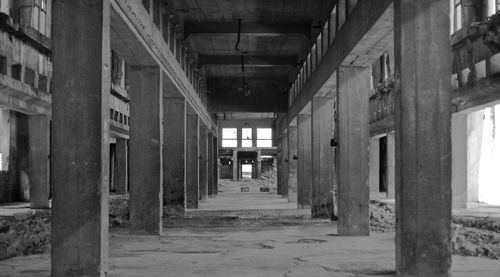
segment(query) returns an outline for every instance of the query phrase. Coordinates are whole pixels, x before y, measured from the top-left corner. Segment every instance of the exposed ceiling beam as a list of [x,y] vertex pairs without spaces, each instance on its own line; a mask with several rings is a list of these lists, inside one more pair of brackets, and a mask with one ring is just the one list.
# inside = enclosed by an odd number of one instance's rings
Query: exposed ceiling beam
[[237,66],[241,66],[243,62],[244,66],[252,67],[266,67],[287,66],[291,66],[296,67],[298,63],[297,56],[247,56],[235,55],[199,55],[198,62],[199,67],[206,65],[216,65]]
[[[284,23],[276,22],[242,22],[240,33],[247,36],[251,35],[258,36],[279,36],[304,35],[308,40],[311,36],[311,22],[307,21],[302,22],[288,22]],[[184,35],[187,40],[191,35],[210,34],[237,34],[239,29],[238,22],[231,23],[229,22],[184,22]]]

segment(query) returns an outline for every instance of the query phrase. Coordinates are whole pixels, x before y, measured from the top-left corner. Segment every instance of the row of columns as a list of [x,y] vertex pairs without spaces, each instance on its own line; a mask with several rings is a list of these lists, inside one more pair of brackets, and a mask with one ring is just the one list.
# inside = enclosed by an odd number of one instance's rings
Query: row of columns
[[[388,168],[391,172],[388,182],[396,199],[396,266],[398,273],[403,275],[434,276],[447,273],[451,263],[451,144],[450,77],[449,5],[448,1],[422,1],[400,0],[394,2],[395,16],[396,96],[395,103],[396,132],[388,136]],[[337,88],[331,95],[314,98],[307,109],[298,114],[287,126],[278,143],[279,154],[279,185],[281,194],[291,202],[297,202],[299,208],[310,208],[314,217],[338,216],[338,234],[344,236],[370,235],[369,212],[370,188],[369,184],[370,142],[368,105],[371,72],[368,67],[340,67],[337,71]]]
[[[62,0],[54,3],[54,24],[60,27],[54,32],[54,70],[52,170],[53,203],[52,214],[52,276],[104,276],[108,268],[109,119],[108,103],[110,87],[110,0],[92,0],[88,1],[71,1],[71,5]],[[128,60],[127,73],[130,97],[129,181],[130,191],[130,234],[149,235],[160,235],[162,231],[162,215],[164,205],[180,205],[184,208],[197,208],[199,202],[217,193],[217,136],[213,135],[197,114],[180,94],[172,90],[171,82],[152,58],[151,61],[143,60],[138,64]],[[126,146],[126,142],[117,140],[117,147]],[[61,22],[74,22],[67,25]]]

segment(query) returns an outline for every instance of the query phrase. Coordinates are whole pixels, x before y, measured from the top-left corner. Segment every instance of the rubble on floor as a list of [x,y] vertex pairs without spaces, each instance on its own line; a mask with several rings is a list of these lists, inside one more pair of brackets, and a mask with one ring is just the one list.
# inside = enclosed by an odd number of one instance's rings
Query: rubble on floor
[[262,191],[261,188],[269,188],[268,192],[275,192],[277,188],[277,173],[274,171],[267,171],[261,175],[258,179],[244,179],[237,181],[233,181],[229,179],[219,179],[218,183],[219,185],[219,191],[226,192],[241,192],[240,188],[247,187],[250,189],[245,192],[258,192]]
[[37,254],[46,252],[50,244],[51,228],[49,211],[38,211],[36,212],[25,212],[16,214],[13,216],[4,216],[0,217],[0,260],[8,259],[15,256],[24,255]]
[[395,232],[395,205],[391,203],[388,203],[376,201],[370,201],[369,209],[370,211],[370,223],[371,231],[376,232]]
[[112,195],[109,199],[109,227],[115,227],[129,224],[130,216],[129,201],[129,197],[124,195]]
[[[493,259],[500,259],[500,222],[489,218],[460,217],[453,216],[453,254],[464,256],[483,257]],[[392,203],[388,203],[376,201],[370,201],[370,223],[372,232],[395,232],[395,205]]]

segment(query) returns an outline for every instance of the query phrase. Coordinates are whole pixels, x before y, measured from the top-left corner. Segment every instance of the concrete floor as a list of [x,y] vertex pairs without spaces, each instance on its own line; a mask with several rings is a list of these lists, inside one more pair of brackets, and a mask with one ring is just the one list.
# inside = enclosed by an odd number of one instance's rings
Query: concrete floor
[[[359,276],[394,276],[395,258],[395,233],[373,234],[369,237],[336,237],[336,223],[304,220],[301,225],[256,227],[170,227],[165,229],[162,237],[152,237],[130,236],[125,228],[112,229],[110,237],[110,268],[108,276],[125,277],[146,276],[150,277],[163,276],[212,276],[217,277],[232,276],[278,276],[282,277]],[[216,208],[237,213],[243,209],[255,208],[256,203],[263,203],[267,207],[289,213],[293,212],[288,203],[277,196],[269,194],[223,194],[216,198],[212,198],[202,205],[203,213],[217,213]],[[49,254],[11,258],[0,262],[0,277],[26,276],[37,277],[49,276],[50,260]],[[452,276],[475,276],[496,277],[500,276],[500,262],[488,259],[453,256]],[[251,213],[260,214],[262,210],[246,211],[247,214]],[[304,211],[296,210],[300,215]]]

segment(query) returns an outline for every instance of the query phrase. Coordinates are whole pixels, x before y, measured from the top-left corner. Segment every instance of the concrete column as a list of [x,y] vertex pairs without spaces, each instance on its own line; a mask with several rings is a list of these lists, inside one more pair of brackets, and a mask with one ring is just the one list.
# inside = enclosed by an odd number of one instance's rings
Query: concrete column
[[109,149],[109,111],[108,106],[110,86],[109,62],[110,58],[110,5],[108,0],[70,1],[53,1],[53,24],[58,26],[53,33],[53,64],[54,72],[52,102],[52,119],[51,178],[53,195],[52,218],[51,261],[51,276],[57,277],[80,276],[104,276],[108,268],[108,231]]
[[207,166],[208,168],[207,172],[208,184],[208,196],[213,196],[215,187],[214,186],[214,167],[215,161],[213,153],[214,151],[213,135],[210,131],[208,134],[207,141],[207,148],[208,146],[207,152],[207,156],[208,162]]
[[239,167],[237,155],[239,151],[233,150],[232,164],[233,170],[233,181],[238,181],[238,171]]
[[297,144],[297,133],[296,118],[295,120],[295,125],[288,126],[288,185],[288,203],[297,203]]
[[339,102],[338,106],[339,122],[339,168],[338,172],[339,176],[339,218],[338,229],[339,235],[346,236],[364,236],[369,235],[370,228],[369,223],[369,171],[368,173],[369,159],[368,151],[369,145],[369,126],[368,97],[370,86],[371,73],[369,68],[351,68],[345,67],[339,69],[338,86],[339,84]]
[[298,208],[307,209],[311,207],[312,172],[311,161],[312,160],[311,153],[311,114],[299,114],[297,118],[297,153],[298,158],[297,163],[297,198]]
[[395,92],[396,168],[396,267],[398,274],[406,276],[430,276],[447,275],[451,264],[451,133],[451,89],[450,78],[451,66],[449,26],[449,14],[450,6],[448,0],[426,0],[422,1],[396,0],[394,4],[395,18],[395,31],[396,83]]
[[286,129],[285,132],[282,136],[281,142],[282,144],[282,153],[278,170],[278,174],[281,178],[281,194],[283,198],[288,198],[288,165],[289,161],[288,148],[288,132]]
[[127,73],[130,84],[130,138],[129,142],[130,156],[130,171],[129,175],[130,189],[130,212],[131,232],[135,234],[161,235],[162,226],[163,182],[162,154],[163,134],[163,127],[162,123],[163,113],[162,77],[159,67],[130,66]]
[[312,202],[312,216],[315,218],[332,218],[334,212],[333,201],[334,167],[334,149],[330,143],[333,136],[334,119],[333,108],[333,99],[328,97],[319,97],[313,99],[311,108],[312,132],[312,188],[311,192]]
[[220,163],[218,156],[218,138],[216,137],[214,137],[213,146],[214,151],[213,156],[214,162],[215,160],[214,169],[214,177],[213,175],[214,181],[214,195],[217,195],[218,193],[218,182],[220,166],[219,167]]
[[273,158],[273,169],[271,169],[275,172],[277,172],[278,164],[278,160],[276,156]]
[[262,163],[261,150],[257,150],[257,155],[256,172],[256,179],[260,178],[260,177],[262,173]]
[[452,174],[451,178],[452,190],[452,208],[466,208],[467,200],[467,150],[467,121],[468,117],[467,114],[461,113],[452,113],[451,130],[452,158]]
[[370,196],[370,200],[380,200],[379,186],[380,180],[380,137],[375,137],[370,139],[369,150],[369,178]]
[[387,198],[390,199],[395,199],[395,181],[396,175],[395,173],[396,165],[395,142],[395,132],[391,132],[387,134],[387,170]]
[[197,114],[188,112],[186,116],[186,153],[185,176],[185,186],[186,192],[185,196],[186,200],[186,209],[198,209],[199,193],[199,142],[199,119]]
[[34,209],[49,209],[49,195],[50,191],[49,180],[49,157],[50,145],[49,141],[50,125],[48,116],[44,115],[35,115],[33,116],[29,116],[29,165],[30,187],[30,206]]
[[277,157],[276,155],[277,162],[273,161],[273,166],[276,165],[277,179],[277,193],[278,195],[282,195],[282,185],[283,181],[282,174],[282,166],[281,161],[282,163],[283,147],[281,135],[278,132],[276,136],[278,140],[277,147]]
[[114,186],[117,194],[127,194],[128,190],[127,191],[128,181],[128,150],[127,139],[123,138],[116,138],[116,147],[114,167]]
[[202,202],[206,202],[208,195],[208,177],[207,179],[208,173],[208,152],[207,141],[208,143],[207,136],[207,126],[200,122],[199,130],[199,157],[200,161],[199,164],[199,200]]
[[180,97],[176,98],[171,98],[163,97],[164,109],[163,115],[164,127],[163,137],[164,141],[163,164],[164,176],[163,191],[163,200],[165,205],[171,205],[184,206],[185,198],[185,188],[184,184],[185,168],[186,117],[186,100]]

